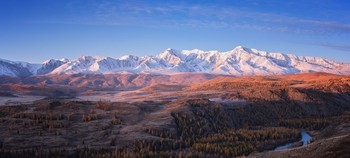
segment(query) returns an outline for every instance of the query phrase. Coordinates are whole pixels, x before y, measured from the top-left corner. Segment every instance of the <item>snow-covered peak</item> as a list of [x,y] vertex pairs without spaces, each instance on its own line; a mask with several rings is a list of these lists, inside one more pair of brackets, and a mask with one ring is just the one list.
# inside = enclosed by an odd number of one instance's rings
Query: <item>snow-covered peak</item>
[[122,60],[135,60],[135,61],[139,60],[139,57],[138,56],[130,55],[125,55],[120,57],[117,59]]
[[157,57],[162,58],[166,57],[167,56],[173,56],[180,57],[182,56],[181,51],[175,49],[169,48],[166,49],[166,50],[161,53],[157,55]]
[[91,62],[95,60],[95,58],[91,56],[82,56],[78,58],[79,61],[86,62]]
[[234,50],[237,49],[244,49],[246,48],[240,45],[239,45],[235,47]]
[[32,75],[31,69],[32,69],[31,65],[29,63],[21,62],[15,62],[7,60],[1,59],[0,60],[0,75],[4,75],[14,77],[26,77]]
[[178,50],[169,48],[155,56],[151,56],[139,57],[131,55],[122,56],[118,58],[104,57],[82,56],[75,60],[61,59],[50,59],[41,64],[32,64],[24,62],[16,62],[0,59],[0,75],[16,76],[20,77],[32,75],[49,74],[65,74],[88,73],[100,73],[104,74],[117,73],[164,73],[189,72],[201,72],[221,74],[227,74],[240,76],[245,75],[270,75],[287,74],[305,72],[325,72],[337,74],[350,74],[350,64],[346,63],[338,63],[332,60],[323,58],[298,56],[290,54],[277,53],[248,48],[241,46],[237,46],[233,50],[222,52],[214,50],[210,51],[203,51],[198,49],[188,50]]
[[61,58],[61,59],[58,60],[64,62],[66,62],[64,63],[69,62],[69,59],[65,58]]
[[50,59],[43,62],[42,64],[46,65],[49,64],[61,63],[65,63],[69,62],[69,60],[65,58],[61,58],[63,59]]
[[183,54],[181,52],[174,49],[169,48],[167,49],[163,52],[157,55],[156,57],[160,59],[169,62],[167,63],[173,66],[180,64],[183,58]]
[[40,65],[41,66],[37,68],[34,74],[40,75],[41,74],[46,74],[51,72],[58,67],[68,62],[69,62],[69,60],[64,58],[62,59],[51,59],[44,62]]

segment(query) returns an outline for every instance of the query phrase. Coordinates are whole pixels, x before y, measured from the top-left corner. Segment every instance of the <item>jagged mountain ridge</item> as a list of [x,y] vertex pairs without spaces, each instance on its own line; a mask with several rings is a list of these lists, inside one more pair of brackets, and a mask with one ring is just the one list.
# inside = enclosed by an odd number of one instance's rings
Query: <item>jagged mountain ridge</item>
[[58,74],[102,74],[125,73],[149,73],[170,74],[180,72],[198,72],[205,73],[224,74],[240,76],[261,75],[273,75],[290,74],[306,72],[322,72],[345,75],[350,74],[350,63],[339,63],[329,59],[314,57],[295,56],[291,54],[273,53],[239,46],[228,52],[210,51],[206,52],[198,49],[181,51],[168,48],[163,52],[155,56],[149,56],[139,57],[130,55],[124,56],[118,58],[82,56],[76,60],[60,59],[51,59],[41,64],[34,64],[23,62],[16,62],[5,60],[0,60],[0,75],[16,77],[23,77],[35,75]]

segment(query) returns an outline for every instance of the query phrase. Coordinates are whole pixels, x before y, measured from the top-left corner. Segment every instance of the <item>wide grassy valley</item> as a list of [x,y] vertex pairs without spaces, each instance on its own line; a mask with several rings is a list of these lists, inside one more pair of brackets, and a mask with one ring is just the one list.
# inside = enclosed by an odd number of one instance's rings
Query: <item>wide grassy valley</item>
[[[75,85],[55,87],[53,86],[24,92],[19,87],[17,92],[14,88],[2,92],[1,100],[5,100],[0,107],[0,157],[234,157],[238,156],[265,157],[349,157],[350,135],[350,95],[349,77],[322,73],[295,74],[294,75],[242,77],[218,76],[201,81],[182,84],[167,81],[156,83],[151,83],[140,86],[132,86],[113,91],[109,88],[102,88],[87,93],[82,87],[71,88]],[[302,134],[311,137],[307,141],[303,141]],[[287,148],[280,150],[275,149],[290,143]],[[20,87],[31,86],[35,88],[36,84],[24,84]],[[3,87],[14,87],[10,84],[3,84]],[[52,95],[53,91],[60,94]],[[36,99],[28,100],[31,96]]]

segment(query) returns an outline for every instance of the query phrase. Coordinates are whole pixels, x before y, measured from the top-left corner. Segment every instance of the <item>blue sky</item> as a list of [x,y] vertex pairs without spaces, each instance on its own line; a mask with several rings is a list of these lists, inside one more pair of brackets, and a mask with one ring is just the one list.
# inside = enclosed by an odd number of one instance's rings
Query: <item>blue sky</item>
[[272,0],[268,1],[256,0],[188,1],[174,1],[154,0],[150,1],[116,0],[6,0],[0,0],[0,58],[19,61],[26,61],[38,63],[50,58],[68,58],[73,59],[83,55],[119,57],[123,55],[130,54],[141,56],[148,55],[156,55],[167,48],[182,49],[195,49],[228,51],[239,45],[251,48],[275,52],[290,53],[298,55],[324,57],[343,62],[350,62],[350,2],[343,0],[296,0],[290,1]]

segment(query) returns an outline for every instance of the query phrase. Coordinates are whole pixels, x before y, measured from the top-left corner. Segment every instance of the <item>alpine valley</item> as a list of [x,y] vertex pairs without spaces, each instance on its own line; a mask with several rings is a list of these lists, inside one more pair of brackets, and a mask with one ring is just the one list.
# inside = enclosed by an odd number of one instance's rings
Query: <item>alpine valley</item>
[[350,156],[350,64],[336,62],[326,58],[297,56],[289,54],[273,53],[239,46],[228,52],[210,51],[168,49],[158,55],[140,57],[129,55],[116,58],[83,56],[75,60],[63,59],[50,59],[41,64],[0,60],[0,157],[12,158],[23,157],[80,157],[85,158],[94,157],[98,158],[143,157],[155,158],[166,157],[212,157],[216,158],[229,157],[282,157],[345,158]]

